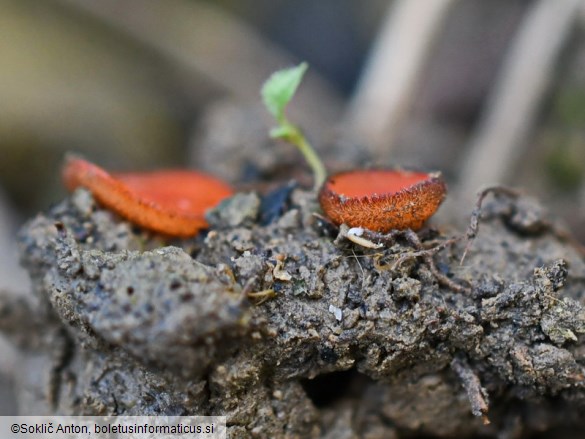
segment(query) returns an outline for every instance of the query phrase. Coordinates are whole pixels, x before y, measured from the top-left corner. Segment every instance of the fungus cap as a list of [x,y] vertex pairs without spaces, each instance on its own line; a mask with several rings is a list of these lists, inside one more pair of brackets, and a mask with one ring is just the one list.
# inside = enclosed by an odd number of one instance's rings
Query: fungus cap
[[446,185],[439,173],[426,173],[397,170],[374,170],[358,170],[343,172],[330,176],[323,185],[319,193],[319,202],[326,216],[337,225],[344,223],[351,227],[361,227],[380,232],[387,232],[394,229],[400,230],[409,228],[415,230],[420,229],[428,218],[434,214],[445,197]]
[[194,235],[208,226],[204,216],[206,211],[234,193],[228,184],[212,176],[199,172],[184,170],[173,170],[137,173],[125,173],[111,174],[94,164],[80,158],[68,158],[61,174],[65,185],[70,191],[82,186],[91,192],[99,203],[139,226],[170,236],[186,237]]

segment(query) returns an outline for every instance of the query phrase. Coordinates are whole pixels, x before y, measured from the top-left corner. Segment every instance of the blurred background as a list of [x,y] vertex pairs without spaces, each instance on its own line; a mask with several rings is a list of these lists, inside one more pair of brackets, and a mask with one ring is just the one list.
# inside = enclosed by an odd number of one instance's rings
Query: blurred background
[[[291,147],[267,139],[271,121],[260,102],[259,89],[271,72],[307,60],[309,72],[290,108],[290,118],[303,126],[331,171],[377,164],[443,171],[451,193],[436,222],[463,224],[472,209],[474,194],[486,184],[501,183],[521,188],[563,219],[579,239],[585,243],[585,0],[367,0],[214,0],[99,0],[0,0],[0,292],[17,296],[28,290],[27,276],[19,269],[15,236],[20,224],[65,196],[58,177],[65,152],[76,152],[109,169],[142,170],[165,167],[190,167],[210,171],[238,185],[261,183],[268,186],[294,178],[310,185],[310,177],[300,155]],[[7,343],[0,343],[0,376],[8,377],[16,362]],[[14,411],[9,397],[0,400],[0,414]],[[9,394],[10,380],[0,377],[0,388]]]

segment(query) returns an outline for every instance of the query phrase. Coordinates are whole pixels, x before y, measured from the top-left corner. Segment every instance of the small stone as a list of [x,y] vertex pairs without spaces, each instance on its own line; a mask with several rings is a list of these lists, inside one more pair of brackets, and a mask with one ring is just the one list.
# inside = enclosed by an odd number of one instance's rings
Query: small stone
[[336,320],[341,321],[342,319],[343,314],[341,309],[331,304],[329,306],[329,312],[335,315]]
[[223,201],[216,207],[206,212],[206,219],[212,228],[228,228],[254,224],[258,215],[260,204],[260,199],[254,191],[250,193],[239,193]]

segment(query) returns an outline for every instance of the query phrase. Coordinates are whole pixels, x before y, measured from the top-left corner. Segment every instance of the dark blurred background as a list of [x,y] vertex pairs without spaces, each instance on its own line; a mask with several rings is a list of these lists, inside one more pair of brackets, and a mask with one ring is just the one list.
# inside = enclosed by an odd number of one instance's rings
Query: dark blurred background
[[[216,173],[236,184],[273,183],[293,177],[310,184],[306,166],[291,146],[269,141],[267,133],[271,123],[260,102],[259,88],[272,71],[307,60],[311,69],[290,109],[291,117],[304,127],[331,170],[370,165],[389,165],[441,170],[448,180],[451,194],[436,223],[463,224],[471,211],[474,194],[488,183],[505,183],[536,197],[566,222],[579,239],[585,242],[585,32],[585,1],[581,0],[370,0],[361,2],[346,0],[165,0],[99,0],[0,0],[0,289],[14,295],[28,291],[26,276],[18,270],[15,234],[21,223],[65,196],[58,177],[65,152],[76,152],[109,169],[149,169],[165,167],[194,167]],[[4,346],[0,355],[0,371],[8,372],[14,365]]]

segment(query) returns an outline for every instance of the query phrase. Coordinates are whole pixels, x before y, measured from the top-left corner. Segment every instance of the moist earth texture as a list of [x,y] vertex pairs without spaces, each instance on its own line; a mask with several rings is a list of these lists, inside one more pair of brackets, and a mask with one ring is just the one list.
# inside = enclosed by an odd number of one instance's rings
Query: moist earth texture
[[[236,194],[209,213],[210,231],[184,241],[143,232],[96,204],[89,192],[82,190],[26,224],[20,234],[22,261],[34,282],[31,297],[0,301],[0,329],[18,346],[21,357],[16,386],[21,414],[226,415],[229,437],[318,438],[482,437],[516,438],[566,428],[576,431],[585,427],[582,415],[585,405],[585,264],[582,252],[536,202],[527,198],[493,197],[484,207],[478,235],[460,264],[467,242],[463,239],[425,256],[404,236],[399,235],[379,248],[360,247],[320,217],[314,194],[289,185],[265,198],[253,192]],[[423,247],[431,249],[465,232],[440,225],[417,232]]]

